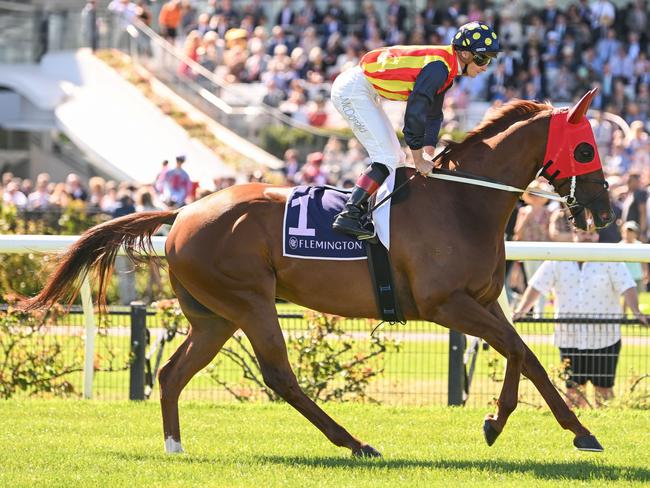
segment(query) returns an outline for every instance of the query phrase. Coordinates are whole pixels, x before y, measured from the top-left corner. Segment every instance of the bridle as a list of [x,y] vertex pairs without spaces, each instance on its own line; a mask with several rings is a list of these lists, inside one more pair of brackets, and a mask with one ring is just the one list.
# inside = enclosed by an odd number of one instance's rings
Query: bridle
[[[577,175],[570,176],[570,189],[569,194],[565,197],[563,197],[565,205],[571,210],[572,216],[569,218],[572,220],[579,215],[595,201],[600,198],[603,192],[607,192],[609,188],[609,183],[604,179],[583,178],[582,182],[591,183],[602,185],[601,189],[588,201],[584,203],[578,201],[575,195],[577,182]],[[552,174],[548,174],[548,168],[553,165],[553,161],[549,161],[542,166],[535,176],[535,179],[540,176],[544,176],[553,187],[555,187],[555,182],[559,171],[556,171]]]

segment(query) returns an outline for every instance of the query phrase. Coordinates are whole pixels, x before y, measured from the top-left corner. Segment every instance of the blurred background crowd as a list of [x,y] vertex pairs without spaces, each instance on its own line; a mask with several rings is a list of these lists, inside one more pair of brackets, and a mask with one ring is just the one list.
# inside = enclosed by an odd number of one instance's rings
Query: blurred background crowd
[[[201,3],[188,0],[171,0],[164,5],[159,16],[160,33],[180,44],[187,56],[232,82],[262,83],[267,87],[265,102],[278,106],[284,105],[289,114],[309,101],[313,104],[296,114],[314,125],[325,125],[325,120],[314,113],[323,96],[327,96],[330,82],[342,71],[356,64],[365,52],[385,45],[404,44],[449,44],[458,26],[471,21],[482,21],[494,26],[505,49],[488,77],[468,83],[461,81],[457,87],[466,97],[505,101],[515,97],[542,100],[550,97],[555,102],[567,102],[596,85],[601,89],[593,107],[620,114],[630,123],[635,120],[648,121],[648,10],[646,0],[635,0],[620,8],[607,1],[580,0],[560,9],[554,0],[548,0],[543,8],[534,8],[521,1],[507,2],[497,10],[487,2],[450,2],[444,7],[436,6],[442,2],[429,1],[425,9],[413,13],[399,0],[388,0],[385,15],[380,16],[373,1],[360,2],[356,11],[346,11],[338,0],[329,1],[326,9],[319,10],[313,0],[298,2],[287,0],[275,18],[266,18],[264,2],[252,1],[240,11],[228,0],[212,0]],[[151,22],[145,1],[141,0],[133,13]],[[121,5],[131,3],[119,0]]]

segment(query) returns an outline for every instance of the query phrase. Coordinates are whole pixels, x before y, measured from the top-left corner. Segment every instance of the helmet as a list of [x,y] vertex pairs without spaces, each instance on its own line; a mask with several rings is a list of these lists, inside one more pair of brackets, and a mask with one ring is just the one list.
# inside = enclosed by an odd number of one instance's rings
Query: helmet
[[452,44],[457,50],[469,51],[473,53],[496,53],[500,51],[500,47],[498,37],[491,27],[483,23],[475,21],[462,25],[458,30],[453,39]]

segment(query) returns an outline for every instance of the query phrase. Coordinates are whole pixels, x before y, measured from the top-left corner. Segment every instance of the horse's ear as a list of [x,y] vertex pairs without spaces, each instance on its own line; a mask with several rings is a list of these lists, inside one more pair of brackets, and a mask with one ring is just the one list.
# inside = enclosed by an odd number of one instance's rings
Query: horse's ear
[[578,124],[586,113],[589,108],[594,97],[599,88],[595,87],[584,95],[580,100],[570,111],[567,118],[569,124]]

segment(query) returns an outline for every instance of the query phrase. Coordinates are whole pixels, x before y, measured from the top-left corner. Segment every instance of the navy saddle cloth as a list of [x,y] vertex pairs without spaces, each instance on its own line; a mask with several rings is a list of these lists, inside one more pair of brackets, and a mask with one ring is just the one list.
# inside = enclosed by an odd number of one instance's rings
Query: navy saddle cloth
[[283,256],[308,259],[351,260],[366,259],[366,249],[363,242],[336,232],[331,227],[335,216],[342,210],[350,192],[322,186],[299,186],[294,188],[286,204],[283,229]]

